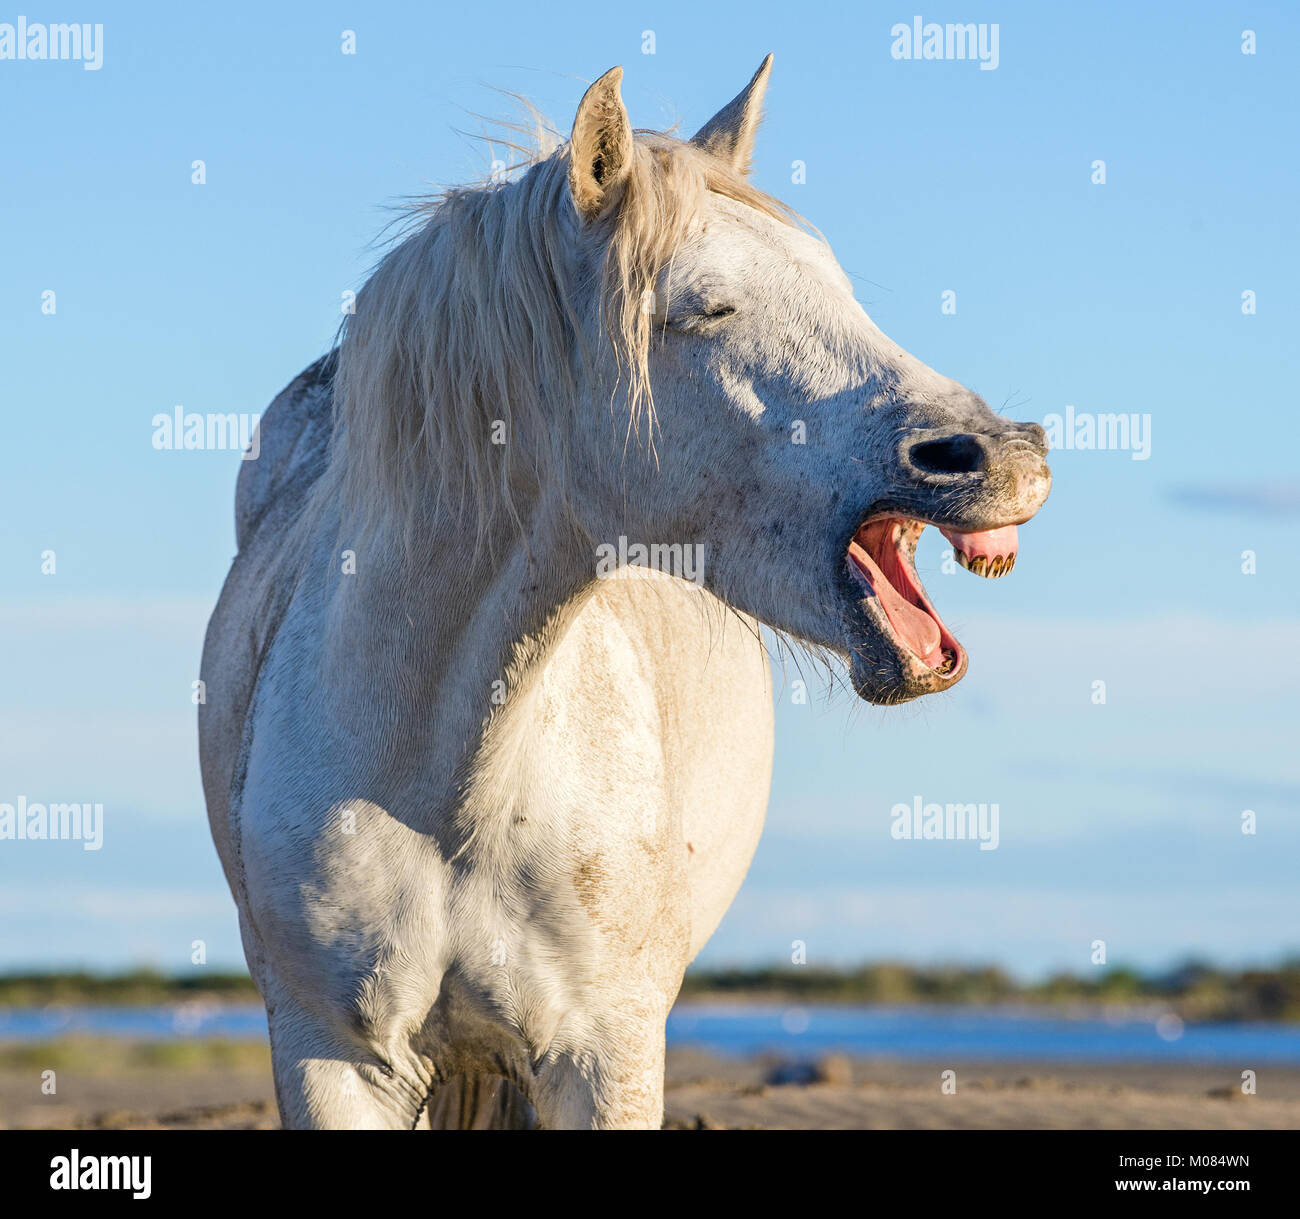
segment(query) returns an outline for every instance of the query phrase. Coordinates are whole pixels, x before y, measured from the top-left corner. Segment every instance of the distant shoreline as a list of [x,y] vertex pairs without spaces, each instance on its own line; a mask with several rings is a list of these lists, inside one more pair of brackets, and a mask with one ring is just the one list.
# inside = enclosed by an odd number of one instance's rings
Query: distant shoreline
[[[883,962],[845,971],[811,967],[692,970],[685,977],[678,1004],[766,1003],[871,1006],[961,1007],[1005,1010],[1018,1007],[1040,1014],[1048,1009],[1067,1017],[1113,1015],[1138,1020],[1169,1012],[1188,1023],[1300,1023],[1300,959],[1266,969],[1224,970],[1194,962],[1157,975],[1117,966],[1099,970],[1095,978],[1059,974],[1042,983],[1020,984],[996,967],[922,968]],[[112,974],[72,971],[0,975],[0,1010],[50,1006],[137,1007],[200,1003],[205,1005],[261,1002],[248,974],[219,972],[167,975],[151,969]]]

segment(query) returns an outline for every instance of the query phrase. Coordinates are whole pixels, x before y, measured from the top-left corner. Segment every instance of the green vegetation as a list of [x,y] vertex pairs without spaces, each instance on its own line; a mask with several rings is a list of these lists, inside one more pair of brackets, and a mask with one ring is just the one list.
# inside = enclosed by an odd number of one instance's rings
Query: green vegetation
[[0,975],[0,1007],[41,1007],[51,1003],[94,1006],[144,1006],[198,1000],[226,1002],[258,1002],[258,994],[248,974],[200,972],[170,977],[154,970],[142,969],[120,974],[104,975],[81,972],[37,973]]
[[[1137,1006],[1157,1004],[1189,1021],[1300,1021],[1300,957],[1270,969],[1224,970],[1194,961],[1164,973],[1144,973],[1120,966],[1100,969],[1093,975],[1058,974],[1038,983],[1022,984],[997,967],[922,967],[886,962],[841,970],[808,966],[691,970],[680,992],[683,999],[770,999],[807,1002],[970,1005],[1021,1004],[1066,1007]],[[146,1006],[198,1000],[212,1002],[258,1002],[257,992],[246,974],[200,972],[172,977],[149,969],[122,974],[56,973],[0,975],[0,1007],[41,1007],[48,1004]]]
[[112,1038],[72,1036],[35,1042],[0,1043],[0,1069],[37,1072],[48,1070],[75,1072],[80,1075],[116,1075],[123,1071],[164,1069],[170,1072],[201,1070],[246,1071],[270,1070],[270,1051],[265,1041],[236,1041],[216,1038],[191,1040],[142,1041]]
[[777,998],[810,1002],[973,1005],[1016,1004],[1067,1006],[1161,1005],[1189,1022],[1238,1021],[1246,1020],[1300,1022],[1300,958],[1271,969],[1222,970],[1194,961],[1166,973],[1148,975],[1123,966],[1100,970],[1092,977],[1059,973],[1040,983],[1020,984],[997,967],[915,967],[893,963],[879,963],[848,970],[796,967],[690,971],[681,991],[682,998]]

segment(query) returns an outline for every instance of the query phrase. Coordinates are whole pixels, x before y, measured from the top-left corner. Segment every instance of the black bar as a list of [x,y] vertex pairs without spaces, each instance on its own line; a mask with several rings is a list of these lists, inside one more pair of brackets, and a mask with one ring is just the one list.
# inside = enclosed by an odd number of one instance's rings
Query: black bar
[[[785,1196],[805,1214],[860,1213],[911,1202],[929,1212],[949,1203],[1037,1207],[1112,1199],[1129,1194],[1199,1197],[1208,1181],[1213,1197],[1233,1196],[1246,1209],[1260,1202],[1295,1204],[1297,1132],[1271,1131],[771,1131],[612,1133],[536,1133],[149,1131],[11,1131],[0,1134],[0,1168],[6,1212],[20,1216],[25,1205],[160,1206],[171,1212],[179,1204],[255,1206],[257,1214],[272,1201],[298,1207],[319,1203],[334,1217],[349,1205],[365,1206],[361,1219],[410,1213],[415,1198],[426,1199],[421,1209],[521,1207],[616,1213],[655,1206],[690,1211],[711,1195],[730,1204],[756,1194],[766,1213]],[[52,1178],[67,1184],[74,1148],[84,1175],[89,1157],[149,1157],[148,1197],[134,1198],[132,1189],[52,1188]],[[141,1159],[134,1180],[144,1179]]]

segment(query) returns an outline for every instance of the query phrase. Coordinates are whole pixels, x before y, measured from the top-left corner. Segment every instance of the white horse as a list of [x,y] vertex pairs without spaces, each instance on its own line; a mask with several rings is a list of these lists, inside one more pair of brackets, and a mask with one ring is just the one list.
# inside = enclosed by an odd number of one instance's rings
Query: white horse
[[[547,1127],[660,1126],[666,1018],[687,965],[708,939],[741,884],[761,829],[769,785],[774,720],[769,665],[757,623],[844,657],[860,697],[891,704],[950,687],[966,672],[966,655],[933,610],[911,562],[924,523],[941,527],[966,565],[986,576],[1011,568],[1017,524],[1036,512],[1050,488],[1042,429],[997,417],[978,396],[899,349],[864,314],[826,244],[746,179],[771,57],[742,93],[689,141],[630,128],[614,68],[585,93],[570,138],[508,182],[453,191],[426,206],[360,293],[338,349],[290,384],[262,420],[260,459],[243,464],[236,497],[238,553],[206,635],[200,720],[203,774],[212,830],[237,905],[248,962],[267,1005],[278,1105],[288,1127],[386,1127],[537,1124]],[[636,550],[699,561],[698,577],[605,561]]]

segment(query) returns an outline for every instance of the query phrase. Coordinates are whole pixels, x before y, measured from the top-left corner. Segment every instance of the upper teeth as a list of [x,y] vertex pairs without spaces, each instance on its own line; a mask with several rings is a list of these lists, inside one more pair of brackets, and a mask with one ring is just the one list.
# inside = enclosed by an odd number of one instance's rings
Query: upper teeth
[[987,578],[997,578],[1009,573],[1015,565],[1016,553],[1005,556],[995,556],[991,560],[982,555],[971,558],[958,549],[954,553],[959,564],[979,576]]

